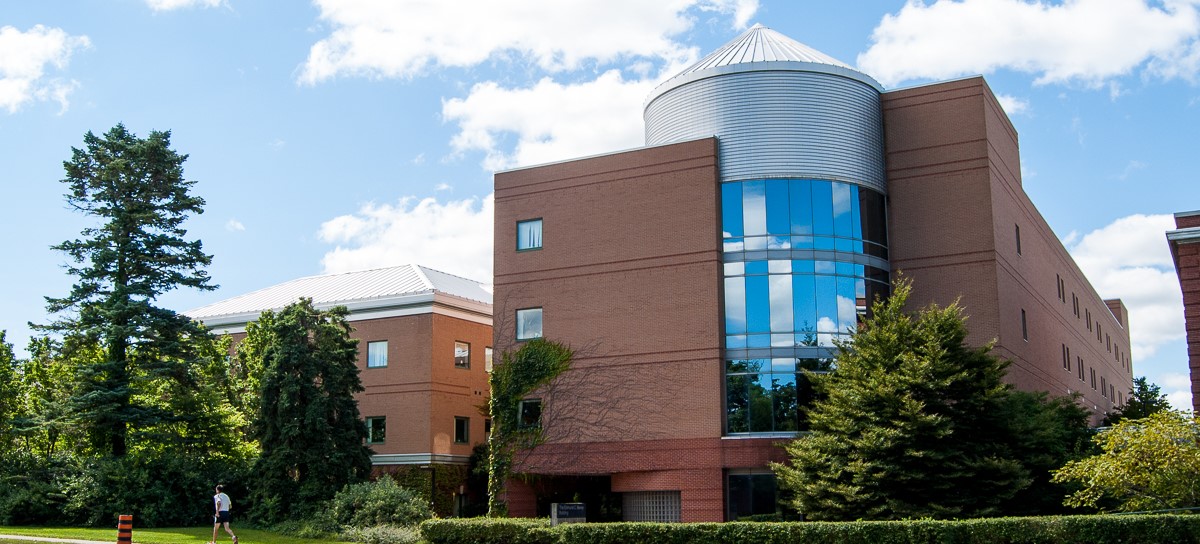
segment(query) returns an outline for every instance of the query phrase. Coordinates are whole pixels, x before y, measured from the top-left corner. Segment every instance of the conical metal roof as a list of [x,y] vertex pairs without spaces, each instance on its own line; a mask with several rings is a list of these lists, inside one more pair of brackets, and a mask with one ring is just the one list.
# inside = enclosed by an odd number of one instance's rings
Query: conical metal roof
[[736,38],[656,87],[647,98],[645,104],[649,105],[655,99],[671,90],[697,80],[728,73],[759,71],[801,71],[833,74],[860,81],[882,92],[883,87],[874,79],[843,62],[760,24],[755,24]]
[[706,69],[745,63],[779,61],[789,61],[831,65],[853,70],[850,66],[821,52],[760,24],[755,24],[741,35],[702,59],[676,76],[682,76]]

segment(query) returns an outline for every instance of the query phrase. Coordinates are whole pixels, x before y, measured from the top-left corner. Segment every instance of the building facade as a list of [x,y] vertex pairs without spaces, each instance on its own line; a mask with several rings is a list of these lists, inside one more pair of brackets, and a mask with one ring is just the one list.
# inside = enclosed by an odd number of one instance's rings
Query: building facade
[[911,305],[961,303],[975,344],[996,340],[996,354],[1012,361],[1008,378],[1017,388],[1079,395],[1097,420],[1120,404],[1132,385],[1126,312],[1119,301],[1104,301],[1096,294],[1021,188],[1017,134],[984,81],[978,77],[889,92],[852,67],[758,25],[654,90],[645,106],[646,148],[504,172],[495,176],[495,346],[512,350],[529,338],[543,336],[576,347],[574,367],[539,396],[546,442],[519,458],[518,470],[542,477],[509,484],[509,509],[514,515],[543,515],[549,502],[574,495],[606,497],[626,520],[719,521],[775,509],[775,486],[768,463],[783,460],[778,443],[804,431],[803,406],[812,399],[805,372],[828,370],[837,338],[847,338],[899,271],[915,282]]
[[353,337],[359,340],[358,364],[364,391],[356,395],[360,414],[366,422],[375,472],[401,473],[428,484],[431,497],[442,516],[460,512],[466,501],[466,467],[474,446],[486,440],[489,423],[480,407],[486,404],[492,353],[491,293],[481,283],[412,264],[365,271],[301,278],[185,312],[189,316],[204,323],[214,334],[230,334],[236,342],[245,337],[246,325],[267,310],[278,310],[302,297],[312,298],[317,309],[347,306]]
[[1185,312],[1187,347],[1192,388],[1193,410],[1200,413],[1200,210],[1175,213],[1176,230],[1167,232],[1167,238],[1174,261],[1181,287]]

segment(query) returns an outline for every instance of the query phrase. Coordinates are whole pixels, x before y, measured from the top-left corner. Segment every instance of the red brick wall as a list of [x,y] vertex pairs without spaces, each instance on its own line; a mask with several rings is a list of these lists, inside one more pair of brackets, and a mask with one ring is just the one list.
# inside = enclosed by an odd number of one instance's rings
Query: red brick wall
[[[1058,395],[1081,391],[1086,406],[1095,412],[1095,422],[1118,404],[1099,391],[1101,376],[1125,396],[1132,386],[1132,369],[1118,353],[1129,354],[1128,331],[1093,289],[1021,187],[1017,134],[983,79],[971,78],[885,93],[883,97],[889,190],[889,239],[892,265],[915,282],[910,306],[915,309],[933,302],[945,306],[958,300],[968,318],[969,343],[979,346],[996,339],[996,354],[1012,361],[1007,379],[1020,389],[1046,391]],[[1085,310],[1099,323],[1112,342],[1086,329]],[[1071,347],[1071,371],[1062,368],[1062,344]],[[1086,381],[1080,382],[1076,375],[1076,355],[1084,358]],[[1057,278],[1063,278],[1066,302],[1059,300]],[[1080,298],[1080,318],[1074,315],[1072,293]],[[1091,388],[1090,367],[1097,370],[1097,391]],[[1025,310],[1028,341],[1021,328],[1021,310]],[[1020,226],[1021,250],[1018,254],[1016,229]]]
[[[1194,410],[1200,413],[1200,242],[1190,242],[1178,243],[1172,242],[1177,262],[1177,269],[1183,297],[1189,366],[1192,384],[1192,401]],[[1176,225],[1179,229],[1200,227],[1200,214],[1181,215],[1176,215]]]
[[[523,459],[519,470],[545,474],[612,474],[615,482],[656,481],[682,491],[684,520],[723,520],[721,435],[723,416],[721,341],[722,322],[718,176],[715,139],[705,139],[496,174],[495,311],[497,352],[515,348],[515,311],[521,308],[542,307],[545,337],[571,345],[577,351],[573,369],[539,394],[544,400],[543,428],[548,442]],[[517,253],[514,245],[517,220],[543,219],[543,249]],[[510,500],[510,512],[521,513]]]

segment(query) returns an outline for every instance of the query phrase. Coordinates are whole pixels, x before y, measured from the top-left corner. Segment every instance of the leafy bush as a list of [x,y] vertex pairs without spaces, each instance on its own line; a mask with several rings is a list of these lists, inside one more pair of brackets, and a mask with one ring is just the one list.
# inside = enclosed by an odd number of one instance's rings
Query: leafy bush
[[43,458],[19,452],[12,452],[0,459],[0,525],[47,525],[62,521],[61,513],[67,498],[61,491],[61,479],[64,474],[70,473],[73,469],[69,458],[61,457]]
[[422,535],[431,544],[501,543],[534,544],[620,544],[631,542],[658,544],[740,544],[746,542],[773,544],[795,543],[896,544],[954,543],[959,544],[1037,544],[1048,543],[1083,544],[1149,544],[1153,543],[1200,544],[1200,516],[1172,515],[1138,515],[1134,516],[1075,516],[977,519],[961,521],[916,520],[912,521],[801,522],[659,523],[621,523],[573,524],[550,528],[545,520],[506,520],[496,519],[432,520],[421,524]]
[[418,544],[421,540],[421,534],[417,528],[410,526],[380,525],[372,527],[360,528],[351,527],[342,531],[339,536],[342,540],[367,544]]
[[271,531],[277,533],[287,536],[306,539],[327,539],[338,533],[338,527],[327,519],[318,518],[301,520],[291,520],[278,523],[271,526]]
[[329,501],[327,510],[331,513],[334,522],[340,525],[358,528],[386,525],[415,525],[433,516],[429,504],[417,492],[400,486],[390,477],[384,476],[372,482],[347,485]]
[[548,519],[468,518],[470,519],[433,519],[423,522],[420,526],[422,537],[431,544],[549,544],[558,542],[557,532],[552,530]]

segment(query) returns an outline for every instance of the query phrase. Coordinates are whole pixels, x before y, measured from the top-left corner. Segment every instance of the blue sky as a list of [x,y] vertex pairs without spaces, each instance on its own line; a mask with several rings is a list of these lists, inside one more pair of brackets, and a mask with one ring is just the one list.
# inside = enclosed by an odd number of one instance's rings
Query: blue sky
[[487,281],[491,273],[491,183],[493,170],[642,146],[641,108],[646,94],[659,82],[758,22],[865,71],[890,89],[982,73],[1007,110],[1020,136],[1024,188],[1104,298],[1121,297],[1130,308],[1136,372],[1163,386],[1178,407],[1188,406],[1187,365],[1179,289],[1163,233],[1173,227],[1171,213],[1200,209],[1194,162],[1200,133],[1200,0],[1100,0],[1040,3],[1020,0],[802,2],[789,0],[604,0],[411,2],[394,0],[264,2],[243,0],[0,1],[0,217],[8,234],[0,240],[0,327],[20,350],[30,336],[26,321],[47,322],[42,296],[63,296],[72,284],[51,244],[77,237],[88,221],[65,208],[62,164],[87,130],[102,133],[120,121],[137,134],[170,129],[176,150],[190,155],[185,171],[208,206],[186,225],[215,258],[210,272],[221,288],[213,293],[173,292],[160,302],[180,311],[301,276],[414,262]]

